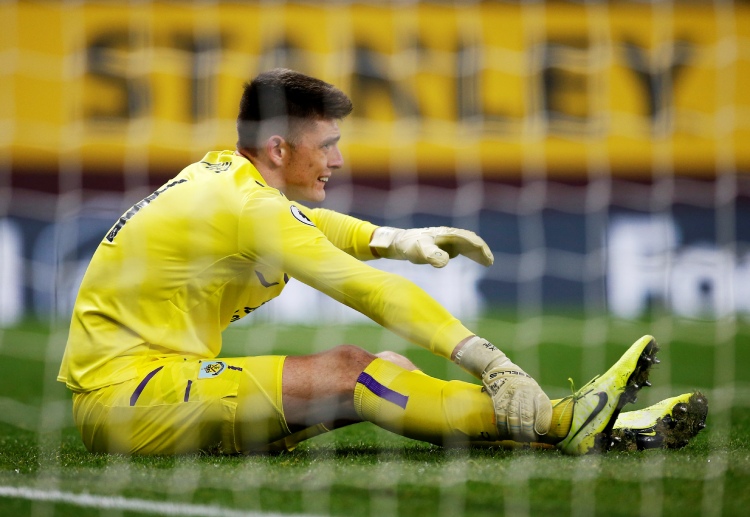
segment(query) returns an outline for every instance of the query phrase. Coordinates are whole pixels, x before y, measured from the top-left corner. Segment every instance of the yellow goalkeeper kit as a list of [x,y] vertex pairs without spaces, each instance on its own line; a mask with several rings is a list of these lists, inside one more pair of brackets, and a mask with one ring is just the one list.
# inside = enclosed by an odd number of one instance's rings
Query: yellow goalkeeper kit
[[[325,209],[309,209],[287,199],[279,190],[269,187],[250,161],[230,151],[210,152],[122,215],[100,243],[85,274],[75,304],[67,346],[58,378],[74,391],[74,414],[89,449],[105,448],[93,434],[103,407],[148,405],[148,397],[157,396],[188,403],[204,391],[199,384],[204,380],[229,379],[249,369],[244,360],[260,359],[216,360],[221,351],[222,332],[230,323],[250,313],[279,294],[291,279],[296,279],[357,310],[401,336],[447,358],[457,343],[473,334],[416,285],[399,276],[374,269],[361,261],[375,258],[369,246],[374,224]],[[276,414],[280,433],[288,433],[280,407],[281,357],[263,367],[274,374],[263,381],[254,378],[249,381]],[[186,370],[184,382],[160,384],[150,380],[158,373]],[[225,387],[225,397],[234,397],[244,389],[240,381]],[[140,447],[136,442],[109,449],[133,451]],[[224,399],[224,408],[208,419],[222,418],[219,413],[232,410]],[[118,394],[100,390],[109,386],[120,386]],[[165,449],[178,451],[182,447],[172,444]],[[172,419],[184,422],[184,414]]]

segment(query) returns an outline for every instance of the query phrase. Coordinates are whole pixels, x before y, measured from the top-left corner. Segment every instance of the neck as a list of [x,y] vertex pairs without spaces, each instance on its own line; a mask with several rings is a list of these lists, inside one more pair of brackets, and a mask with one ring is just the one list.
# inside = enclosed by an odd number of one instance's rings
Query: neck
[[281,178],[280,174],[277,173],[273,167],[263,161],[259,155],[250,152],[246,150],[235,150],[236,155],[241,156],[250,161],[268,185],[269,186],[277,189],[283,193],[284,191],[284,183]]

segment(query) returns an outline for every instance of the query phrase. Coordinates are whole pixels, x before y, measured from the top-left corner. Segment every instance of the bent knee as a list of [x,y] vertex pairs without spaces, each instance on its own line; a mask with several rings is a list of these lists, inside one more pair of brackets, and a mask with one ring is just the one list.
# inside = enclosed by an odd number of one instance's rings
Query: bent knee
[[335,356],[337,361],[341,361],[346,363],[367,364],[376,358],[376,356],[362,348],[358,346],[349,344],[342,344],[330,349],[327,353]]
[[375,355],[380,358],[388,361],[408,370],[414,370],[418,369],[417,366],[404,356],[395,352],[391,351],[384,351],[376,354]]

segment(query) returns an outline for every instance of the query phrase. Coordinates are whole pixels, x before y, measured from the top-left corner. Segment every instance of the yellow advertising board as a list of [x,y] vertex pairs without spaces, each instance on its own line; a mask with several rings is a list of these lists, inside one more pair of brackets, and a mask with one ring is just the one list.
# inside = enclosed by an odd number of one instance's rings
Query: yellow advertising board
[[431,2],[412,3],[178,2],[19,2],[0,4],[0,151],[22,170],[51,170],[65,163],[104,173],[143,167],[175,171],[213,149],[235,147],[234,121],[242,84],[262,70],[277,66],[294,68],[336,84],[353,98],[355,110],[343,125],[342,148],[354,175],[418,170],[432,175],[476,170],[492,177],[519,173],[580,176],[612,173],[637,176],[664,173],[711,175],[717,171],[750,168],[750,6],[730,3],[613,3]]

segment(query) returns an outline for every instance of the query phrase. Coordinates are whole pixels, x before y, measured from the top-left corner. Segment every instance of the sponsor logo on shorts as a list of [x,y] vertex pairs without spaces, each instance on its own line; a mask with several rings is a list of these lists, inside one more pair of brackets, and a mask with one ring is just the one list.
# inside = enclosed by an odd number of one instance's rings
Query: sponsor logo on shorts
[[219,361],[209,361],[205,362],[202,362],[200,366],[198,378],[200,379],[211,378],[217,377],[219,375],[225,370],[227,366],[225,362]]

